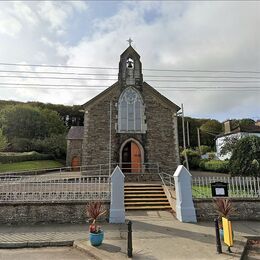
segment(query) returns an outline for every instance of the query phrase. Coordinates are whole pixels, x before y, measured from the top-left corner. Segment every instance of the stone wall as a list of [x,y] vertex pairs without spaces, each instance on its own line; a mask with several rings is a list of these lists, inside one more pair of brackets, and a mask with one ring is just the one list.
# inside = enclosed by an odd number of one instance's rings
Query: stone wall
[[[253,198],[248,199],[250,198],[237,199],[233,198],[232,203],[236,211],[232,214],[230,218],[234,220],[259,220],[260,218],[260,198],[253,199]],[[214,208],[213,204],[212,199],[194,199],[194,206],[196,210],[196,213],[198,220],[207,221],[211,221],[218,216],[215,209]]]
[[[25,224],[48,223],[85,223],[89,220],[86,212],[86,208],[87,202],[62,202],[58,203],[0,203],[0,224]],[[109,201],[103,204],[108,209],[109,209]],[[108,218],[109,210],[107,209],[107,214],[102,218],[104,219]]]
[[163,101],[159,94],[155,94],[145,83],[139,90],[145,105],[145,112],[147,128],[146,133],[117,133],[117,116],[118,112],[117,107],[118,100],[123,88],[116,84],[113,88],[86,107],[84,122],[85,126],[84,131],[82,162],[83,165],[107,164],[109,161],[109,114],[110,102],[112,102],[112,163],[116,163],[120,162],[120,149],[123,143],[130,138],[137,140],[142,146],[144,150],[144,163],[152,163],[157,162],[161,165],[176,169],[179,163],[178,139],[177,132],[177,121],[175,118],[176,109],[168,103]]

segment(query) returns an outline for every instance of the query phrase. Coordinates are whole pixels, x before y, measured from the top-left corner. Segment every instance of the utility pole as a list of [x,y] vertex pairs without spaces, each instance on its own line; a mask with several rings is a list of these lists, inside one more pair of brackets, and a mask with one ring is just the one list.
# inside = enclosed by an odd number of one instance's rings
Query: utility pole
[[112,143],[111,145],[112,140],[112,136],[111,138],[112,132],[112,103],[110,100],[109,113],[109,176],[111,173],[111,151],[112,149],[111,150]]
[[190,147],[190,139],[189,126],[189,121],[187,121],[187,146]]
[[187,154],[186,148],[186,144],[185,131],[184,115],[184,111],[183,104],[181,104],[182,114],[182,121],[183,137],[183,143],[184,153],[186,164],[187,170],[189,170],[189,166]]
[[200,139],[200,128],[197,128],[197,132],[198,142],[198,146],[199,152],[201,155],[200,146],[201,146]]

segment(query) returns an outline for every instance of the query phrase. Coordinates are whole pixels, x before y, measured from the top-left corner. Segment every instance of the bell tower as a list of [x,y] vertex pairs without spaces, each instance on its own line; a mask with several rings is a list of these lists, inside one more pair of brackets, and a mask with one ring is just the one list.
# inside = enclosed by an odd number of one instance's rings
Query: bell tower
[[134,49],[131,45],[132,40],[130,39],[128,40],[129,44],[129,47],[122,53],[120,57],[119,68],[118,80],[119,82],[123,87],[128,86],[134,86],[138,88],[142,87],[143,80],[142,69],[142,65],[140,61],[140,56]]

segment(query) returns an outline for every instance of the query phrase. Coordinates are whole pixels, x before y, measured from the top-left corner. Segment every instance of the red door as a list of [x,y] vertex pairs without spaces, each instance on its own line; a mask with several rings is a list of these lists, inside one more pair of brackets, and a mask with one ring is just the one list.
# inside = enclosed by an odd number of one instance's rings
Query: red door
[[80,163],[80,159],[79,156],[74,156],[76,157],[73,157],[71,165],[72,165],[72,170],[76,171],[79,170]]
[[138,173],[142,172],[141,171],[141,154],[140,150],[138,146],[135,142],[131,142],[131,172]]

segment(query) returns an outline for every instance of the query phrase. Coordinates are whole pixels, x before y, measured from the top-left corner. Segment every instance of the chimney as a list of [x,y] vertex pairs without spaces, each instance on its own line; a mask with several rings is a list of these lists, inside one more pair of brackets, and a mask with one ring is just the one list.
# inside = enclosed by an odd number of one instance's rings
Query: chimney
[[232,124],[231,120],[228,120],[224,122],[224,134],[226,134],[230,133],[232,129],[231,128],[231,122]]

